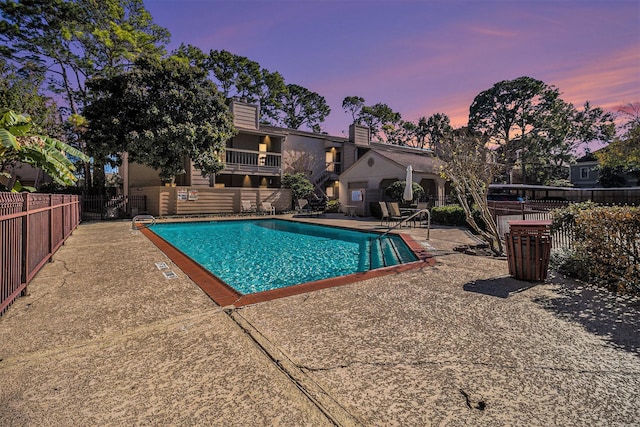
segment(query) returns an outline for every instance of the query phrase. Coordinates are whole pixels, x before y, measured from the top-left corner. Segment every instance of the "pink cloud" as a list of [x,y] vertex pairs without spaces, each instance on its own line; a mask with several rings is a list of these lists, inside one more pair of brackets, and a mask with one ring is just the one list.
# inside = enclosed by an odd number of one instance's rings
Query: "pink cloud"
[[579,105],[588,100],[594,104],[612,111],[620,105],[640,100],[640,51],[637,46],[630,46],[626,48],[614,51],[595,61],[580,64],[557,73],[548,83],[552,83],[560,89],[566,101]]
[[511,39],[516,37],[518,34],[513,31],[496,29],[471,26],[468,30],[473,33],[488,36],[503,38],[507,38]]

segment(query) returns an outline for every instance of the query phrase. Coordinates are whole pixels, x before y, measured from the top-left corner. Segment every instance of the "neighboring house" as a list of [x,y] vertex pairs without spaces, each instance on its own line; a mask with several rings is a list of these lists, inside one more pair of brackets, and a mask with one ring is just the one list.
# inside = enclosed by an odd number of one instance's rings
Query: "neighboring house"
[[[604,187],[600,183],[600,173],[598,161],[594,153],[589,153],[584,156],[576,160],[576,163],[570,166],[570,181],[575,187],[582,188],[600,188]],[[637,177],[625,172],[621,177],[624,187],[631,187],[639,185]],[[607,147],[599,149],[605,151]]]
[[601,187],[598,183],[599,176],[599,172],[597,168],[598,162],[594,154],[589,152],[588,154],[576,160],[575,164],[570,165],[570,181],[575,187],[584,188],[592,188]]
[[[25,163],[18,162],[14,165],[9,167],[7,171],[23,186],[38,188],[44,184],[48,184],[52,182],[52,178],[42,170]],[[4,185],[10,185],[10,179],[5,177],[0,177],[0,181]]]
[[405,181],[407,166],[411,165],[413,170],[413,181],[421,185],[425,191],[425,199],[433,204],[439,204],[449,192],[445,179],[440,176],[440,169],[441,161],[434,157],[432,151],[379,143],[370,143],[367,151],[348,169],[340,177],[340,202],[343,207],[354,206],[356,214],[371,215],[370,204],[388,200],[384,192],[394,181]]

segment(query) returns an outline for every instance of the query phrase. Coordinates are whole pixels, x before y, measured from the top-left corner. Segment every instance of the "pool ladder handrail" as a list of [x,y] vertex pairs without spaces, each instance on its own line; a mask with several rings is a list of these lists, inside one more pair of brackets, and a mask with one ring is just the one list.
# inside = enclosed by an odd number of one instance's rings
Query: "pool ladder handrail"
[[[137,215],[132,218],[132,229],[134,230],[138,230],[142,228],[146,228],[156,224],[156,219],[154,216],[150,215]],[[138,223],[142,224],[139,226],[136,224]]]
[[375,238],[380,239],[385,236],[389,233],[396,228],[422,214],[425,213],[427,214],[427,241],[430,237],[430,223],[431,217],[429,209],[422,209],[416,212],[400,221],[392,227],[389,227],[387,231]]

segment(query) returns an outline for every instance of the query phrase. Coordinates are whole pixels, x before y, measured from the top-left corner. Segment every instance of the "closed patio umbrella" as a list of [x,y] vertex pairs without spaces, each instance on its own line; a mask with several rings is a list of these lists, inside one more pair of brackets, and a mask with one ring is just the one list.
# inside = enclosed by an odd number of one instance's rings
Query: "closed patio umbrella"
[[406,169],[406,180],[405,187],[403,195],[403,199],[406,201],[412,201],[413,199],[412,183],[413,178],[412,174],[413,170],[411,165],[408,165]]

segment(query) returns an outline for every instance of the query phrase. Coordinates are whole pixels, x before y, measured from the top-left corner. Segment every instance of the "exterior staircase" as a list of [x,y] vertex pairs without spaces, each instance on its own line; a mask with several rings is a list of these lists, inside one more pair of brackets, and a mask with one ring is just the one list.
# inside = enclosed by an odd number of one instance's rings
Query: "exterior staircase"
[[339,180],[339,174],[332,170],[329,171],[331,164],[327,164],[325,168],[311,177],[311,182],[314,186],[323,196],[327,197],[326,192],[325,194],[323,183],[324,185],[327,181],[334,180]]

